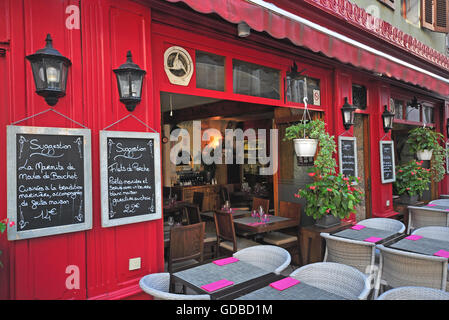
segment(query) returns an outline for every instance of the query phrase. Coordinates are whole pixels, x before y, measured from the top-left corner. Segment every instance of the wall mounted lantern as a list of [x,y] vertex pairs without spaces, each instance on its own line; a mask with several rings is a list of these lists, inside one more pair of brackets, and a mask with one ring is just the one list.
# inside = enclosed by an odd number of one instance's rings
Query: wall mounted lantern
[[395,115],[393,112],[389,111],[387,105],[384,106],[384,112],[382,113],[383,127],[386,134],[387,132],[393,128],[393,120]]
[[240,22],[237,27],[238,29],[238,36],[241,37],[248,37],[250,34],[250,30],[251,30],[248,24],[244,22]]
[[345,103],[344,104],[341,108],[342,116],[343,120],[343,124],[345,128],[345,130],[349,130],[352,125],[354,125],[354,112],[357,108],[352,105],[351,106],[348,102],[348,98],[346,96],[344,99]]
[[127,55],[127,59],[126,63],[122,64],[118,69],[112,70],[116,73],[118,87],[119,91],[120,101],[125,104],[128,111],[132,112],[135,108],[138,103],[140,103],[141,99],[143,79],[146,73],[146,71],[140,68],[137,64],[133,63],[131,51],[128,51]]
[[67,77],[69,68],[72,64],[70,60],[60,54],[60,52],[53,48],[51,35],[49,33],[46,38],[46,44],[45,48],[39,50],[35,53],[27,56],[26,57],[31,63],[32,70],[35,83],[36,93],[44,98],[48,105],[53,106],[58,102],[59,98],[64,97],[66,93]]

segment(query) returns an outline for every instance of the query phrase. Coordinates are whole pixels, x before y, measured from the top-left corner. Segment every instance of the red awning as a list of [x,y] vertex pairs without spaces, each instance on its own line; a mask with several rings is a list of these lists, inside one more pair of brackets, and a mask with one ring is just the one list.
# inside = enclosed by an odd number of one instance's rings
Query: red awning
[[320,52],[329,57],[334,58],[344,63],[348,63],[361,68],[426,88],[445,96],[449,95],[449,84],[440,78],[425,73],[406,66],[382,56],[361,48],[318,30],[310,26],[275,13],[265,8],[242,0],[170,0],[165,0],[171,2],[184,2],[196,11],[203,13],[216,13],[224,19],[232,23],[246,22],[252,29],[261,32],[265,31],[275,38],[280,39],[286,38],[296,45],[307,48],[315,52]]

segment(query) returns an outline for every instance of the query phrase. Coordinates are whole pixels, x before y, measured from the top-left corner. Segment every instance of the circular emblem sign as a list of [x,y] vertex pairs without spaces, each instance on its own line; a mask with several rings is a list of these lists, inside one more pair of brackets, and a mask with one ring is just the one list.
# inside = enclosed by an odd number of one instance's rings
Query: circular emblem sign
[[170,83],[178,85],[186,86],[188,85],[193,74],[193,62],[188,52],[184,49],[180,47],[176,46],[172,46],[165,51],[164,56],[164,68]]

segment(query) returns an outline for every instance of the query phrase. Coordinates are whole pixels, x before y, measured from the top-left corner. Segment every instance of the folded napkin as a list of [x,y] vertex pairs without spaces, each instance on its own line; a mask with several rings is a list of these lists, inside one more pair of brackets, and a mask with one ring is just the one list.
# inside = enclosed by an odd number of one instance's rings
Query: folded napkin
[[436,252],[435,251],[434,255],[437,256],[448,258],[449,258],[449,251],[444,250],[440,250]]
[[367,226],[359,225],[355,225],[351,227],[351,229],[358,230],[360,230],[366,227]]
[[221,266],[225,265],[239,261],[237,258],[233,257],[227,257],[229,258],[225,258],[213,261],[214,264]]
[[433,206],[436,206],[436,204],[428,204],[426,205],[431,207]]
[[235,284],[233,282],[225,279],[221,279],[221,280],[214,282],[201,286],[201,288],[209,292],[215,291],[222,288]]
[[369,242],[375,243],[383,239],[384,238],[376,237],[371,237],[364,239],[364,241]]
[[284,290],[290,287],[300,283],[300,281],[296,279],[289,277],[287,277],[285,278],[272,283],[270,283],[270,286],[280,291]]
[[248,223],[248,225],[253,226],[264,224],[266,223],[262,222],[251,222],[253,223]]
[[415,241],[420,239],[423,237],[419,235],[411,235],[404,238],[406,239]]

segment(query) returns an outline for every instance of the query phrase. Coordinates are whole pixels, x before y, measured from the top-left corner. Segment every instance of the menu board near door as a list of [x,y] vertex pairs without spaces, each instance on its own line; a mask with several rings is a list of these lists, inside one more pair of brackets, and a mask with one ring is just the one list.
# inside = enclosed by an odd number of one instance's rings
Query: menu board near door
[[92,223],[90,129],[75,129],[20,126],[7,126],[8,151],[8,218],[16,223],[13,228],[8,228],[8,240],[16,240],[91,229]]
[[159,133],[136,132],[100,131],[100,150],[102,213],[102,226],[107,227],[152,220],[161,218],[161,186]]
[[394,146],[393,141],[380,141],[380,155],[381,177],[381,181],[384,185],[384,183],[390,183],[395,181],[395,167],[394,150]]
[[348,177],[351,176],[358,177],[357,160],[357,145],[355,137],[344,137],[340,136],[338,139],[339,149],[339,157],[340,173]]

